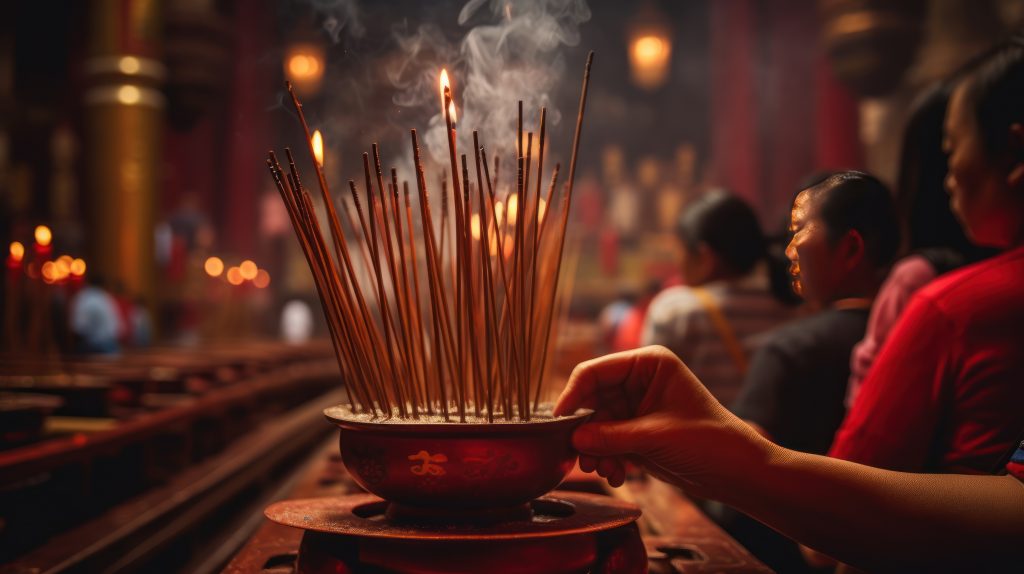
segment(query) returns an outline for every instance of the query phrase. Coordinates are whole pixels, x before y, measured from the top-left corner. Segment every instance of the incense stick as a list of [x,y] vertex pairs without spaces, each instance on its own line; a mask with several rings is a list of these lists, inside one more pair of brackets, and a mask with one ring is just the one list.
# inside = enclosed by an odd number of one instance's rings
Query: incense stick
[[[446,421],[531,419],[539,404],[555,317],[562,307],[559,286],[593,52],[588,54],[565,190],[554,207],[560,164],[552,170],[546,197],[542,196],[547,110],[541,107],[534,155],[535,131],[524,132],[522,102],[517,106],[515,188],[508,191],[501,215],[497,193],[500,159],[495,155],[492,176],[485,148],[474,130],[472,156],[458,153],[451,89],[443,90],[444,116],[450,163],[451,190],[442,182],[440,222],[434,218],[416,129],[410,131],[418,207],[414,206],[408,182],[403,182],[400,199],[398,171],[391,168],[388,182],[377,143],[363,157],[365,203],[354,181],[349,180],[352,208],[342,201],[343,219],[339,217],[320,163],[312,161],[330,237],[324,236],[311,193],[305,189],[294,156],[286,148],[287,170],[270,151],[266,162],[312,274],[352,409],[378,417],[418,418],[422,415],[439,415]],[[301,104],[289,84],[289,92],[312,157],[313,146]],[[355,239],[350,243],[341,222],[345,220]],[[351,251],[360,252],[362,267],[354,264]],[[470,182],[470,160],[475,167],[475,182]]]

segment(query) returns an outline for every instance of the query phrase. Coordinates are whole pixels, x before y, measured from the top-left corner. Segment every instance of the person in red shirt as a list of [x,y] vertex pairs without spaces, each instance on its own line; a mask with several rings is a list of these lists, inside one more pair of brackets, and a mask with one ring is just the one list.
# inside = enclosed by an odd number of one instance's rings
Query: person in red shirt
[[1024,38],[1019,37],[997,46],[964,73],[952,95],[946,116],[944,148],[949,155],[949,172],[946,182],[954,212],[974,244],[999,248],[1003,254],[948,274],[927,285],[915,295],[878,356],[833,443],[830,456],[893,470],[975,472],[989,472],[1024,429],[1018,406],[1024,403]]

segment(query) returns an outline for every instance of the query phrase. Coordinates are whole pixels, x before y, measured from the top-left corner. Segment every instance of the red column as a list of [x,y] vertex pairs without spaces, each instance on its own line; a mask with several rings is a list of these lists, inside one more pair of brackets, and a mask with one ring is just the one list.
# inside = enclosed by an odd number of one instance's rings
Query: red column
[[259,199],[268,179],[263,161],[269,142],[270,121],[266,106],[268,91],[273,89],[274,70],[264,59],[268,44],[266,39],[274,33],[266,10],[239,9],[235,13],[235,44],[227,123],[225,196],[224,209],[224,226],[221,244],[230,251],[242,257],[256,256],[259,222]]
[[815,91],[817,99],[815,110],[815,118],[817,149],[816,162],[819,169],[862,169],[864,165],[864,155],[859,133],[859,109],[857,100],[842,86],[836,80],[826,59],[822,55],[818,60],[815,77]]
[[748,199],[755,206],[760,206],[762,161],[760,151],[758,110],[755,80],[755,52],[758,33],[756,18],[756,2],[752,0],[716,0],[710,3],[711,44],[711,168],[712,180]]

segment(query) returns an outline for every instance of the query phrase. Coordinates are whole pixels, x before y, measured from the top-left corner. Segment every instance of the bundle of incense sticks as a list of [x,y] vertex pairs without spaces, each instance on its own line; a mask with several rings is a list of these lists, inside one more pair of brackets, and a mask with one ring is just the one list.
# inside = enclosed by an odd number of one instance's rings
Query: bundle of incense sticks
[[[338,215],[301,106],[290,85],[288,89],[308,144],[330,234],[325,234],[290,149],[286,149],[287,170],[271,150],[266,161],[285,205],[318,289],[352,409],[371,417],[457,421],[529,420],[536,415],[560,303],[559,287],[581,130],[593,55],[591,51],[586,61],[567,181],[557,197],[560,167],[556,163],[548,179],[544,174],[547,110],[540,109],[539,133],[527,132],[524,150],[522,101],[519,105],[515,190],[502,201],[497,196],[499,160],[494,156],[494,174],[489,171],[487,152],[474,130],[472,156],[457,154],[455,113],[450,86],[441,88],[450,155],[450,185],[441,184],[442,217],[437,231],[421,157],[416,129],[410,130],[418,208],[410,198],[410,185],[392,167],[385,176],[376,142],[363,156],[364,186],[348,181],[354,210],[341,201],[344,222]],[[369,271],[369,281],[359,281],[359,265]],[[536,136],[538,157],[531,154]]]

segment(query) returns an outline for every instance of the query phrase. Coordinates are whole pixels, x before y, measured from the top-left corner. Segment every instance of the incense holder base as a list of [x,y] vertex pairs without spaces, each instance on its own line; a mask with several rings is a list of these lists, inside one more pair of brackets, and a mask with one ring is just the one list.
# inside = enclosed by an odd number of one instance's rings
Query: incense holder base
[[647,571],[647,555],[636,524],[641,512],[636,506],[601,495],[556,491],[527,504],[528,514],[484,524],[445,523],[443,510],[425,524],[390,520],[387,501],[368,494],[331,498],[282,501],[270,506],[265,513],[270,520],[280,524],[305,530],[298,557],[297,572],[311,574],[324,572],[459,573],[486,572],[495,574],[572,573],[638,574]]

